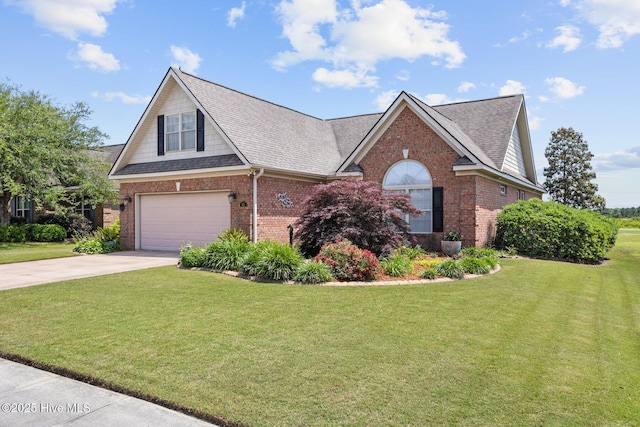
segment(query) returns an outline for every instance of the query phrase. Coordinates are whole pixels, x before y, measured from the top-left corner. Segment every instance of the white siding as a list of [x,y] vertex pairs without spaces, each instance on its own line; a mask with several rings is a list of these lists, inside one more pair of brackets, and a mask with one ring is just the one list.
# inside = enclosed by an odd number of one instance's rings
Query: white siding
[[509,171],[517,173],[526,178],[526,173],[520,140],[517,124],[514,125],[503,165],[503,171]]
[[[205,115],[205,152],[198,152],[194,150],[188,151],[166,152],[164,156],[157,156],[157,116],[149,116],[146,128],[140,144],[138,144],[128,163],[143,163],[157,161],[229,154],[233,154],[233,151],[222,138],[214,128]],[[196,111],[196,106],[178,85],[175,85],[163,104],[159,106],[158,110],[160,115],[169,115],[192,111]]]

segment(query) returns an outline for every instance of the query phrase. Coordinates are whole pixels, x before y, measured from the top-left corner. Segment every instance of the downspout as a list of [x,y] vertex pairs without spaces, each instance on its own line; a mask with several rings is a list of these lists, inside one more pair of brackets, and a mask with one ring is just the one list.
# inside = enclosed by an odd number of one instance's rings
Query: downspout
[[253,175],[253,183],[252,181],[253,187],[253,242],[255,243],[259,240],[257,239],[258,233],[258,200],[257,185],[257,181],[264,173],[264,168],[260,168],[259,172],[257,174],[254,170]]

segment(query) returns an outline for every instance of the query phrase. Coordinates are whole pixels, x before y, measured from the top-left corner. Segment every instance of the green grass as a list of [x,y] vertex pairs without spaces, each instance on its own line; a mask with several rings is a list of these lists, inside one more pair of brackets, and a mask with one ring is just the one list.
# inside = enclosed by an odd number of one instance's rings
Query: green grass
[[622,231],[607,265],[595,266],[521,259],[502,259],[500,273],[471,280],[408,286],[326,287],[253,283],[217,274],[166,267],[0,292],[0,350],[100,378],[139,393],[149,394],[226,420],[257,426],[369,425],[558,426],[640,425],[640,232]]
[[0,264],[4,264],[28,261],[78,256],[79,254],[73,252],[74,243],[42,243],[31,242],[27,243],[0,243]]

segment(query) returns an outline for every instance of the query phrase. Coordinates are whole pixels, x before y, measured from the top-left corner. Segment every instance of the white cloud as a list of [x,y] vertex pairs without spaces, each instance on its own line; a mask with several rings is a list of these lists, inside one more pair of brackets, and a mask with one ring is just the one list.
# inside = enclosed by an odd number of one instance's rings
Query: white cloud
[[75,40],[79,34],[85,33],[94,36],[102,36],[106,32],[108,25],[103,15],[111,13],[115,8],[119,0],[4,0],[7,4],[20,7],[26,13],[33,16],[37,24],[70,39]]
[[421,98],[427,105],[432,106],[447,104],[455,102],[445,94],[435,93],[431,94],[428,94]]
[[383,111],[389,108],[389,107],[397,97],[399,94],[399,92],[395,90],[389,90],[381,93],[377,96],[374,102],[378,111]]
[[632,169],[640,169],[640,144],[639,146],[635,146],[625,150],[607,154],[596,154],[594,157],[594,168],[598,170],[609,170]]
[[106,100],[107,102],[111,102],[116,99],[120,100],[124,104],[145,104],[151,101],[151,96],[133,95],[129,95],[122,92],[106,92],[102,94],[98,92],[92,92],[92,97]]
[[505,47],[511,44],[513,44],[527,39],[531,36],[531,32],[529,31],[525,31],[520,35],[511,37],[507,42],[503,43],[498,43],[493,46],[495,47]]
[[199,67],[202,59],[198,54],[193,52],[189,49],[185,47],[180,47],[173,45],[170,48],[173,61],[172,66],[177,67],[186,72],[191,73],[195,73]]
[[556,48],[560,47],[563,48],[563,52],[567,52],[572,51],[578,48],[582,41],[579,28],[571,25],[564,26],[560,26],[555,28],[560,34],[547,44],[546,47],[551,48]]
[[464,81],[458,86],[457,91],[460,93],[465,93],[472,89],[475,89],[475,84],[470,82]]
[[376,87],[379,79],[375,76],[369,75],[366,69],[350,70],[336,70],[332,71],[322,67],[317,69],[316,69],[312,76],[313,80],[328,87],[340,87],[349,89],[357,87]]
[[105,52],[102,50],[101,46],[89,43],[79,43],[77,51],[69,53],[69,59],[74,61],[83,63],[90,69],[102,72],[111,72],[120,70],[120,64],[113,54]]
[[576,9],[581,17],[597,28],[600,34],[596,44],[597,48],[619,48],[631,37],[640,33],[640,3],[636,0],[581,0],[571,1],[563,0],[560,5],[566,6],[570,6]]
[[537,116],[533,116],[528,119],[529,127],[532,130],[540,130],[543,119],[541,117]]
[[551,98],[544,96],[539,97],[541,102],[547,102],[556,99],[569,99],[581,95],[586,90],[586,86],[579,86],[567,79],[562,77],[546,78],[544,83],[549,87],[549,91],[553,94],[553,98]]
[[526,87],[520,82],[512,80],[507,80],[506,84],[499,89],[499,96],[505,96],[517,94],[522,94],[526,93]]
[[396,74],[395,78],[401,81],[408,81],[410,78],[410,72],[407,70],[402,70]]
[[245,15],[246,3],[247,2],[243,1],[240,7],[236,7],[229,10],[227,17],[227,25],[230,27],[235,28],[237,19],[243,19]]
[[[405,0],[352,1],[349,8],[341,8],[335,0],[281,0],[276,10],[283,27],[283,35],[290,42],[292,49],[278,54],[271,64],[280,71],[303,61],[324,61],[332,64],[335,72],[361,76],[366,80],[356,85],[368,87],[377,62],[397,58],[412,61],[426,55],[443,61],[448,69],[460,66],[466,57],[458,42],[448,39],[449,25],[443,22],[447,14],[429,9],[409,6]],[[327,74],[328,69],[321,72]]]

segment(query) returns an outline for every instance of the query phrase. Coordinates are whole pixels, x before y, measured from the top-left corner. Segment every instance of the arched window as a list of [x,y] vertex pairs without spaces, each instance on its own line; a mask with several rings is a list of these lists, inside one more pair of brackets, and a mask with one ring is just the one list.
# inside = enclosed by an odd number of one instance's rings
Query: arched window
[[431,176],[426,167],[419,162],[412,160],[404,160],[393,165],[386,173],[383,182],[383,189],[390,191],[404,192],[410,195],[412,204],[424,213],[419,216],[407,216],[406,220],[408,221],[412,233],[432,233],[432,181]]

